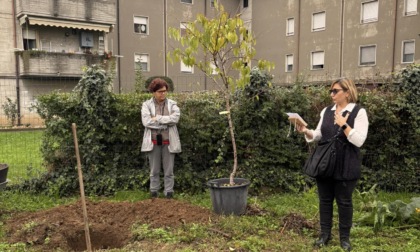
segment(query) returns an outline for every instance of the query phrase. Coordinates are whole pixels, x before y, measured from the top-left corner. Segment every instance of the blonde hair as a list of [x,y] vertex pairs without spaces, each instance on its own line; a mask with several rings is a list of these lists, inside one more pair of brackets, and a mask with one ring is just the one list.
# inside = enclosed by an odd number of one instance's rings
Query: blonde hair
[[335,84],[339,84],[340,86],[344,91],[349,93],[348,102],[351,103],[356,103],[358,98],[358,94],[357,89],[353,81],[349,79],[345,78],[341,78],[336,80],[331,84],[331,87],[332,89]]

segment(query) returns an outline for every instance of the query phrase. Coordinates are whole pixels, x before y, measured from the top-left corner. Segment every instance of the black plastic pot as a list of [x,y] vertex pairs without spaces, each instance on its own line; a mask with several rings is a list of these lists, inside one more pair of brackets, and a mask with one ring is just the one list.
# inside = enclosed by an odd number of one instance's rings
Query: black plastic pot
[[6,182],[7,178],[8,168],[9,168],[7,164],[0,164],[0,183]]
[[241,215],[246,212],[247,200],[248,189],[250,182],[249,180],[241,178],[234,178],[234,186],[227,185],[229,184],[229,178],[222,178],[220,179],[215,179],[208,182],[207,185],[210,189],[210,193],[213,209],[215,213],[225,215]]

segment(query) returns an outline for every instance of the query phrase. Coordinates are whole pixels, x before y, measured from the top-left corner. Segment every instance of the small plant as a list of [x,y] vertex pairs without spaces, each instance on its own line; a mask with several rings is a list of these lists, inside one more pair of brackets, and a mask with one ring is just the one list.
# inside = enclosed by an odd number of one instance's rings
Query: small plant
[[138,241],[146,239],[154,239],[159,240],[163,242],[174,242],[177,240],[176,239],[171,232],[163,228],[158,228],[154,229],[150,228],[148,224],[134,224],[132,228],[132,233],[134,237],[134,239]]
[[360,200],[359,210],[362,212],[359,222],[366,225],[372,225],[375,233],[381,231],[384,226],[392,226],[398,228],[420,226],[420,197],[412,198],[410,203],[406,203],[400,200],[389,203],[382,202],[377,199],[376,184],[367,192],[360,192],[356,190],[356,199]]
[[29,233],[33,231],[34,229],[38,224],[36,222],[32,221],[31,221],[27,223],[26,222],[22,229],[22,231],[27,232],[25,233]]
[[8,97],[6,97],[7,101],[2,105],[3,110],[7,118],[13,127],[16,123],[16,120],[20,117],[17,104],[17,101],[13,101]]

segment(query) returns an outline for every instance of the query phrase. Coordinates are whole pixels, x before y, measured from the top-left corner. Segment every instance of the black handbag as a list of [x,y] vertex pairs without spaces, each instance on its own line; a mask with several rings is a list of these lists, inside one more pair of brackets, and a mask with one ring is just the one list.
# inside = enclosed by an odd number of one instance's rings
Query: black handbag
[[340,128],[336,135],[326,141],[319,142],[316,148],[306,162],[303,168],[303,172],[309,176],[313,178],[330,178],[333,176],[335,169],[337,157],[337,143],[341,140],[337,139],[340,132]]

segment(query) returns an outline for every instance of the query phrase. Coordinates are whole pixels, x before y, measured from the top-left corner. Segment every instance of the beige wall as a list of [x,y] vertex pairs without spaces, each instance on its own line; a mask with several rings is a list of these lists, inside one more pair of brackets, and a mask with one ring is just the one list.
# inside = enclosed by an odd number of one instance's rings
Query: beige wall
[[14,44],[13,35],[14,35],[13,30],[13,22],[14,18],[12,14],[12,0],[2,0],[0,6],[0,29],[2,36],[0,36],[0,76],[14,76],[15,69],[14,58],[14,48],[15,48]]

